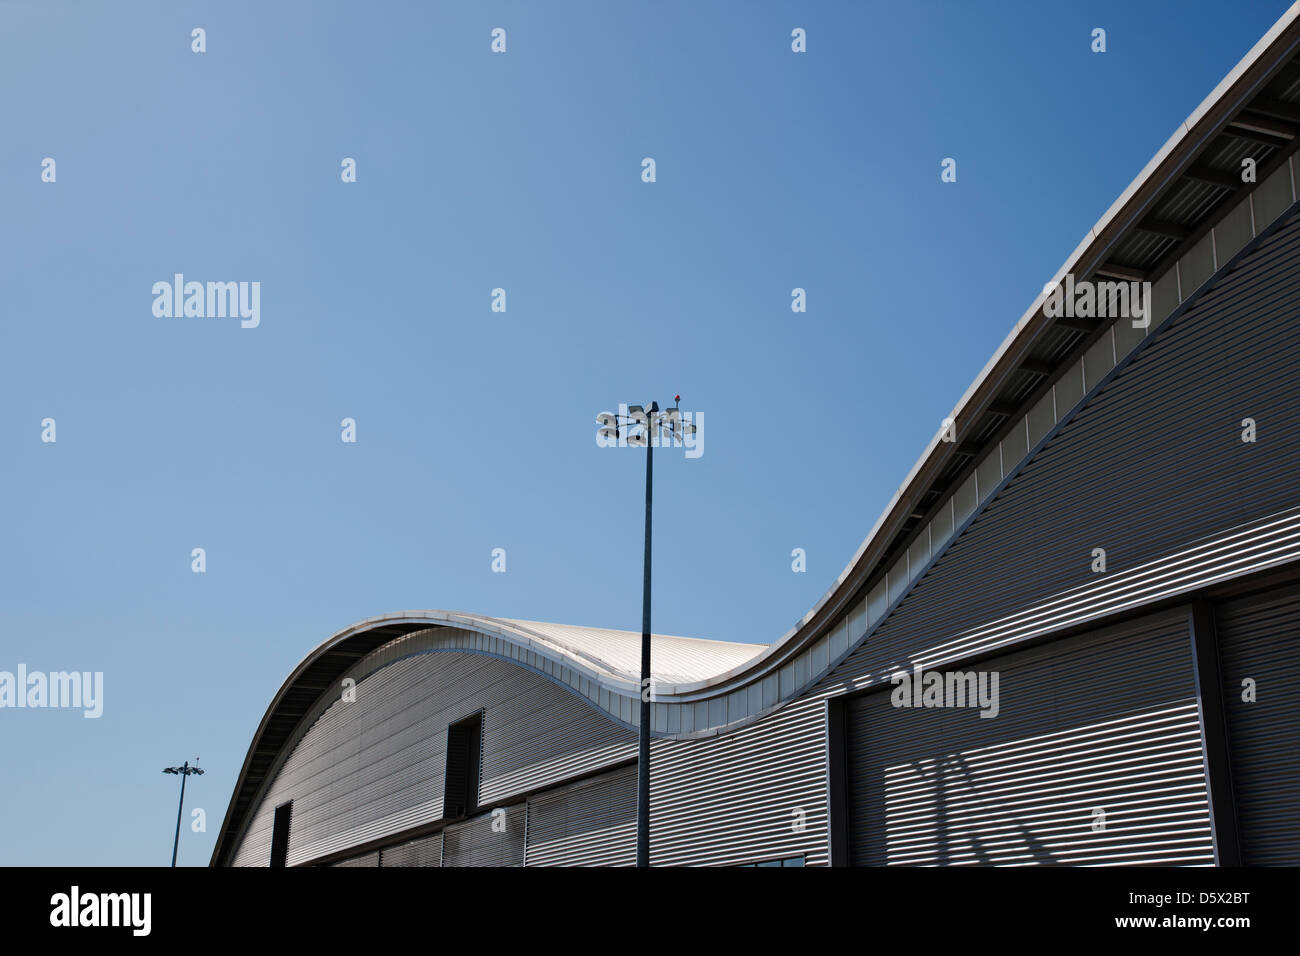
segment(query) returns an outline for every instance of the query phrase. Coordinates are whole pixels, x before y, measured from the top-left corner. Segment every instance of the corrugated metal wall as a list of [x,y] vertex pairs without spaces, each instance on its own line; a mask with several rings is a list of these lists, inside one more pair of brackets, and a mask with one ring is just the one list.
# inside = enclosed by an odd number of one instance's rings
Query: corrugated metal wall
[[826,720],[824,703],[817,698],[796,701],[762,721],[723,736],[683,741],[654,740],[651,757],[651,861],[656,865],[737,865],[775,857],[805,854],[809,866],[827,863]]
[[526,861],[528,866],[635,865],[636,799],[637,767],[632,765],[603,775],[540,794],[528,800],[527,843]]
[[1248,597],[1222,605],[1216,613],[1233,785],[1244,865],[1300,865],[1300,593],[1288,593]]
[[355,703],[334,702],[308,730],[274,778],[239,846],[234,865],[267,865],[274,805],[294,800],[288,863],[293,865],[440,819],[442,807],[447,724],[485,708],[479,803],[483,806],[626,759],[635,754],[635,735],[613,724],[578,696],[519,666],[478,654],[440,651],[403,658],[373,673],[357,684]]
[[992,691],[990,673],[998,674],[996,707],[987,718],[978,706],[895,707],[892,686],[850,701],[847,728],[851,860],[864,865],[1053,864],[1211,864],[1214,860],[1187,614],[1180,611],[992,658],[969,669],[985,674],[985,691]]
[[520,866],[524,864],[526,834],[526,807],[521,803],[505,808],[499,808],[461,823],[448,826],[443,832],[443,846],[442,867],[491,866]]
[[379,866],[384,867],[437,867],[442,865],[443,834],[439,832],[429,836],[405,842],[395,846],[384,848],[380,854]]

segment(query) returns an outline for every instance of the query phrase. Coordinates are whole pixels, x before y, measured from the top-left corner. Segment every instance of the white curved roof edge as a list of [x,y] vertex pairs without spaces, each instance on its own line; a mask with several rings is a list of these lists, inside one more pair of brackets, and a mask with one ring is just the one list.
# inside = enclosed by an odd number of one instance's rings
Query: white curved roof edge
[[[614,691],[636,697],[639,688],[640,632],[636,632],[500,618],[445,610],[412,610],[375,616],[346,627],[320,643],[301,660],[292,673],[323,652],[354,635],[385,625],[400,623],[453,627],[493,636],[538,653]],[[652,671],[656,676],[656,696],[672,696],[681,688],[707,685],[716,675],[743,667],[768,648],[765,644],[731,642],[652,634]]]

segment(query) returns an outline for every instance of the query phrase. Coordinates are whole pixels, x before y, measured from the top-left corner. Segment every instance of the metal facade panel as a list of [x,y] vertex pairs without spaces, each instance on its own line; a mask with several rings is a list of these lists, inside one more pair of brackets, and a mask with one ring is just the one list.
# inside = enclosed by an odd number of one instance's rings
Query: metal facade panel
[[269,859],[273,807],[292,798],[295,810],[287,863],[295,865],[440,819],[442,812],[447,726],[482,708],[485,713],[479,799],[481,807],[627,759],[635,750],[635,735],[613,723],[578,697],[520,666],[470,652],[438,651],[401,658],[358,681],[355,702],[334,701],[303,736],[262,796],[233,861],[237,865],[266,865]]
[[1300,865],[1300,594],[1293,592],[1249,597],[1221,605],[1216,612],[1232,775],[1239,833],[1245,865]]
[[438,867],[442,865],[443,834],[439,832],[426,837],[413,840],[391,847],[384,847],[380,853],[379,866],[387,868],[392,867]]
[[849,702],[847,725],[851,860],[865,865],[1056,864],[1211,864],[1214,860],[1187,615],[1175,612],[989,659],[970,669],[999,674],[996,715],[988,718],[976,707],[895,707],[888,687]]
[[809,866],[826,863],[826,760],[824,703],[817,698],[795,701],[763,720],[726,735],[690,740],[652,740],[651,767],[651,865],[739,865],[776,857],[805,855]]
[[[1210,585],[1287,564],[1300,563],[1300,507],[1234,529],[1133,568],[1097,575],[1093,583],[1057,593],[1052,599],[947,636],[941,643],[913,651],[910,663],[934,666],[1013,645],[1057,631],[1090,623],[1099,626],[1105,620],[1151,603],[1187,595]],[[835,672],[839,680],[859,688],[884,679],[892,665],[886,662],[883,669],[868,670],[846,667]]]
[[528,801],[527,841],[526,862],[527,866],[636,865],[636,765],[631,765],[600,776],[538,795]]
[[496,810],[448,827],[443,832],[442,867],[495,866],[523,866],[524,860],[526,810],[522,803]]

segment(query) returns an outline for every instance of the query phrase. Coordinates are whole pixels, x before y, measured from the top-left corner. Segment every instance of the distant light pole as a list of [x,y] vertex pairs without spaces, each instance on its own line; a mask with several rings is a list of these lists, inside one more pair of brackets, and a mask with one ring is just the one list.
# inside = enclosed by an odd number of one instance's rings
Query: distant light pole
[[172,767],[164,768],[162,772],[181,775],[182,779],[175,838],[171,866],[176,867],[180,828],[182,817],[186,777],[192,774],[202,775],[205,771],[197,766],[191,767],[187,761],[180,767]]
[[641,664],[637,813],[636,866],[649,867],[649,787],[651,692],[651,555],[652,528],[653,448],[657,445],[660,428],[667,423],[677,438],[695,433],[696,425],[681,423],[679,407],[680,395],[676,395],[674,408],[661,414],[657,402],[652,401],[647,408],[629,405],[626,418],[604,413],[597,418],[602,437],[619,442],[621,425],[640,426],[640,435],[627,435],[627,443],[634,447],[645,446],[647,451],[645,495],[645,514]]

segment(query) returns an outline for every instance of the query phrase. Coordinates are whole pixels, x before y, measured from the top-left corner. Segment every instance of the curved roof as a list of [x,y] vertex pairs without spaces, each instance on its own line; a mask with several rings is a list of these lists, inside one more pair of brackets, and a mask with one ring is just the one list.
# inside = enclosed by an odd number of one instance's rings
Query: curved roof
[[[1040,293],[950,413],[961,441],[943,441],[938,430],[846,567],[818,602],[781,639],[767,646],[654,635],[652,654],[658,697],[688,704],[740,692],[788,663],[841,622],[908,547],[984,455],[1042,394],[1043,386],[1095,341],[1098,332],[1045,316]],[[1238,176],[1242,142],[1259,161],[1259,181],[1288,160],[1300,133],[1300,2],[1292,6],[1184,122],[1088,233],[1045,288],[1072,273],[1076,281],[1094,278],[1141,280],[1161,275],[1251,189]],[[441,611],[412,611],[372,618],[336,633],[307,655],[284,683],[262,719],[244,764],[212,858],[222,860],[284,743],[323,692],[356,661],[397,637],[432,628],[447,628],[448,645],[514,658],[599,701],[601,688],[613,695],[637,695],[640,633],[506,619]]]
[[[440,610],[418,610],[376,616],[338,631],[307,654],[287,677],[262,718],[244,762],[213,853],[213,864],[232,851],[242,829],[242,822],[275,765],[281,751],[324,692],[330,690],[351,666],[373,651],[397,639],[423,631],[441,628],[447,649],[465,649],[516,659],[581,693],[583,687],[600,688],[617,695],[635,696],[639,687],[641,634],[637,632],[499,618]],[[767,645],[725,642],[652,634],[652,674],[657,688],[670,693],[675,685],[700,683],[737,668],[761,654]]]
[[[519,620],[477,617],[476,621],[485,624],[490,622],[562,650],[571,656],[592,663],[614,678],[635,685],[640,679],[641,633],[634,632]],[[657,684],[669,685],[692,684],[705,681],[745,664],[758,656],[767,648],[766,644],[729,642],[652,634],[652,676]]]

